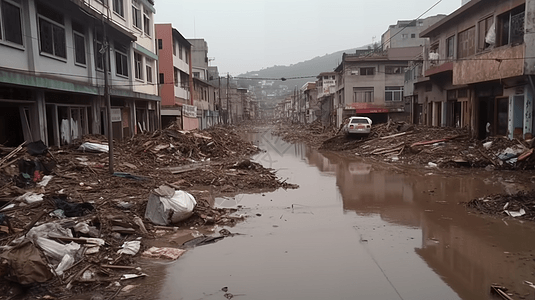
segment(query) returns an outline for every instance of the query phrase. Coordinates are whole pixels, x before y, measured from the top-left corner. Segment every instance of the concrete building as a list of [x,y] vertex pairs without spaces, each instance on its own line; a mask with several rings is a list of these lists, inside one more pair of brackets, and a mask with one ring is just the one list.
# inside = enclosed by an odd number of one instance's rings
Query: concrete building
[[192,46],[191,50],[192,54],[192,74],[194,78],[198,78],[202,80],[208,81],[209,79],[208,68],[209,70],[208,47],[207,42],[203,39],[188,39]]
[[[26,141],[42,140],[46,144],[60,146],[69,144],[87,134],[105,134],[111,129],[115,138],[130,137],[140,129],[150,131],[158,128],[160,98],[157,94],[157,88],[155,80],[156,60],[153,38],[154,33],[153,22],[154,11],[153,3],[145,0],[138,2],[127,0],[115,1],[108,6],[98,1],[83,2],[77,1],[56,1],[20,0],[16,1],[1,1],[0,36],[0,134],[0,143],[11,147]],[[108,128],[104,87],[104,68],[109,70],[109,90],[112,108],[112,128]],[[108,64],[104,63],[106,50],[110,50]]]
[[382,35],[381,40],[382,49],[385,50],[391,48],[413,47],[418,46],[424,46],[428,40],[420,37],[420,33],[446,16],[447,15],[436,15],[424,19],[406,20],[400,20],[394,25],[390,25],[387,31]]
[[166,127],[172,122],[178,122],[184,130],[198,128],[197,109],[193,104],[192,93],[193,95],[193,79],[191,75],[192,70],[191,59],[191,44],[170,24],[155,24],[156,36],[158,45],[159,67],[159,75],[160,93],[162,101],[162,126]]
[[535,72],[535,37],[530,33],[535,29],[535,25],[528,16],[535,12],[535,0],[509,0],[505,1],[489,0],[472,0],[422,33],[422,37],[430,38],[430,46],[423,54],[423,80],[416,84],[417,103],[427,124],[439,126],[467,126],[474,137],[483,138],[488,135],[502,135],[510,138],[531,136],[533,132],[533,97],[535,90],[533,79]]
[[304,121],[304,123],[311,123],[315,121],[319,114],[315,113],[320,111],[320,106],[318,105],[317,94],[316,82],[307,82],[300,88],[303,105],[302,110],[302,118]]
[[317,77],[316,83],[317,93],[317,97],[320,114],[321,121],[323,126],[327,126],[335,123],[334,113],[335,101],[335,96],[337,84],[336,83],[336,72],[321,72]]
[[389,118],[406,120],[405,105],[403,100],[404,78],[404,69],[408,66],[408,62],[418,54],[422,52],[423,47],[407,47],[405,48],[390,48],[383,52],[371,55],[343,54],[342,62],[335,70],[337,83],[334,107],[333,107],[336,117],[336,127],[340,126],[345,118],[355,115],[370,117],[374,123],[386,122]]

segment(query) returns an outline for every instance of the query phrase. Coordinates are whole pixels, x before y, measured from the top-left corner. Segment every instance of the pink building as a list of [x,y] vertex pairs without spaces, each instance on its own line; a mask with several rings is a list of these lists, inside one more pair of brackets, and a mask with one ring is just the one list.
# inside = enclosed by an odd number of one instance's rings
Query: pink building
[[155,24],[159,61],[159,83],[160,87],[162,127],[166,127],[173,122],[178,122],[184,130],[188,130],[198,128],[198,124],[196,108],[192,102],[193,85],[191,57],[191,45],[186,38],[183,37],[178,30],[174,29],[171,24]]

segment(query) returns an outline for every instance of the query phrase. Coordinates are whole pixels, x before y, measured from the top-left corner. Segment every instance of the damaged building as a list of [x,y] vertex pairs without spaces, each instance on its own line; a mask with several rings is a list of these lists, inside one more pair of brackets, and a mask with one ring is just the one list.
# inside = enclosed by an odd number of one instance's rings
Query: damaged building
[[[69,144],[86,134],[108,134],[108,115],[106,111],[105,85],[107,76],[112,110],[111,117],[113,138],[129,137],[141,131],[151,131],[159,128],[159,95],[155,77],[157,58],[154,45],[154,3],[150,0],[87,1],[67,0],[40,1],[36,0],[2,0],[0,4],[0,121],[0,143],[10,146],[32,141],[42,140],[45,144],[59,146]],[[104,69],[109,70],[106,77]]]
[[535,0],[509,0],[505,1],[487,0],[472,0],[454,12],[421,33],[421,37],[430,38],[430,44],[406,75],[406,82],[414,81],[414,90],[411,100],[411,115],[414,123],[436,126],[463,127],[469,128],[472,135],[481,139],[491,135],[500,135],[512,138],[527,138],[533,135],[533,97],[535,90],[533,75],[535,74],[535,37],[530,33],[534,30],[535,24],[530,16],[535,12]]

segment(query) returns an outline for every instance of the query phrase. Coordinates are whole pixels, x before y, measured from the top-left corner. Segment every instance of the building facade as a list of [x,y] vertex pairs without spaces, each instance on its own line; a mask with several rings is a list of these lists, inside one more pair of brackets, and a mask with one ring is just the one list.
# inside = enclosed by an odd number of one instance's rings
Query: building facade
[[369,117],[375,123],[386,122],[389,118],[402,120],[406,118],[405,109],[405,104],[403,100],[404,80],[404,73],[409,61],[422,51],[422,47],[406,47],[404,48],[390,48],[383,52],[370,55],[350,54],[344,54],[340,65],[335,69],[337,85],[333,110],[336,116],[336,127],[340,126],[345,118],[356,115]]
[[484,138],[489,135],[502,135],[510,138],[531,136],[533,132],[533,97],[535,90],[532,77],[535,73],[535,40],[531,33],[535,26],[528,17],[535,12],[535,0],[511,0],[505,1],[485,0],[472,0],[422,33],[422,37],[430,38],[430,46],[424,51],[422,64],[424,80],[414,85],[417,96],[417,105],[425,123],[440,126],[463,126],[468,127],[474,137]]
[[[115,1],[109,4],[96,1],[61,1],[18,0],[0,2],[0,139],[0,143],[11,146],[27,141],[42,140],[45,144],[60,146],[69,144],[87,134],[105,134],[111,129],[115,138],[131,136],[140,130],[150,131],[158,128],[160,98],[154,81],[156,58],[152,40],[154,32],[153,22],[154,10],[153,3],[148,1],[133,2],[129,0]],[[105,78],[104,68],[108,70],[108,83],[112,109],[112,128],[108,128],[105,95]],[[134,21],[134,5],[138,8],[139,18]]]
[[176,121],[182,128],[186,130],[198,128],[197,110],[193,103],[193,79],[191,75],[192,70],[191,57],[191,44],[170,24],[155,24],[158,48],[159,64],[159,83],[162,102],[161,118],[162,126],[165,127]]

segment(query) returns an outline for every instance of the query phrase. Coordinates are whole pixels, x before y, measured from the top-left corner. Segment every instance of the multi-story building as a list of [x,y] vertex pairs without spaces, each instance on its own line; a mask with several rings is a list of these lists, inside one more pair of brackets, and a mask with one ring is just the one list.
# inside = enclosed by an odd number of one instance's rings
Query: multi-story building
[[394,119],[406,119],[405,104],[403,100],[404,78],[404,69],[408,66],[408,62],[414,58],[417,54],[422,52],[422,47],[390,48],[383,52],[368,55],[350,54],[343,54],[342,62],[335,70],[337,74],[337,83],[334,107],[334,111],[336,115],[336,126],[340,126],[345,118],[355,115],[366,116],[372,119],[374,123],[386,122],[389,118]]
[[203,39],[188,39],[192,46],[192,74],[194,78],[198,78],[206,81],[210,80],[208,73],[209,65],[208,51],[208,47],[207,42]]
[[424,46],[428,40],[420,37],[420,33],[431,25],[437,22],[447,15],[436,15],[424,19],[404,20],[400,20],[394,25],[390,25],[387,31],[382,35],[381,40],[382,49],[407,47]]
[[318,104],[320,111],[320,115],[321,121],[323,126],[327,126],[335,123],[334,112],[335,99],[336,87],[336,72],[321,72],[317,77],[316,85],[317,91],[317,96]]
[[490,135],[503,135],[511,138],[531,136],[533,132],[533,97],[535,90],[533,79],[535,72],[535,37],[530,33],[535,30],[535,26],[529,17],[535,12],[535,0],[471,0],[439,22],[422,32],[421,37],[430,38],[430,45],[423,55],[422,67],[425,80],[415,85],[415,91],[418,95],[417,102],[425,123],[440,126],[467,126],[474,136],[481,138]]
[[170,24],[156,24],[156,36],[158,45],[159,67],[159,75],[160,93],[162,101],[161,116],[162,114],[162,126],[166,126],[173,122],[177,122],[186,130],[198,128],[197,109],[194,105],[192,96],[193,92],[193,79],[191,75],[192,70],[191,57],[191,45],[185,37]]
[[[154,79],[156,57],[152,40],[154,32],[153,24],[154,4],[146,0],[134,3],[130,0],[104,1],[4,0],[0,2],[0,108],[0,143],[11,146],[27,141],[42,140],[45,144],[59,146],[71,143],[85,134],[105,134],[111,129],[115,138],[134,135],[138,130],[153,130],[158,128],[159,108],[160,99]],[[106,108],[104,68],[108,70],[108,80],[112,111],[111,116],[112,128],[108,128]]]
[[303,122],[307,123],[311,123],[316,120],[317,114],[315,113],[320,111],[320,108],[317,102],[317,93],[316,82],[306,82],[300,89],[301,93],[301,97],[303,101],[302,108],[302,117],[300,115],[300,120],[303,119]]

